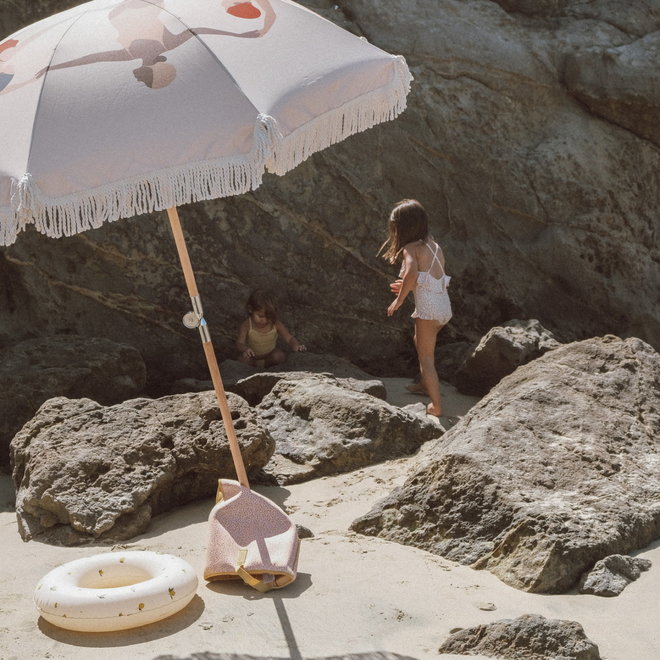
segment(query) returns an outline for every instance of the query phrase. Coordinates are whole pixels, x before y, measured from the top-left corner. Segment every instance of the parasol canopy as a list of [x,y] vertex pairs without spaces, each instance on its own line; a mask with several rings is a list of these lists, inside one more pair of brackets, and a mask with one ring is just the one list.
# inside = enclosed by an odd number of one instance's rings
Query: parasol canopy
[[411,78],[404,59],[387,53],[290,0],[93,0],[30,25],[0,42],[0,245],[10,245],[29,223],[50,237],[71,235],[123,217],[174,207],[185,203],[244,193],[259,186],[265,169],[283,175],[313,153],[380,122],[395,118],[404,109]]

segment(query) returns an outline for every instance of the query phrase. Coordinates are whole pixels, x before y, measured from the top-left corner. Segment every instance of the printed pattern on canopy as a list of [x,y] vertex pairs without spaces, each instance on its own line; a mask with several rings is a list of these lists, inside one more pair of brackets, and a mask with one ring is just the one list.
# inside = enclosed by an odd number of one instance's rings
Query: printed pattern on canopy
[[205,199],[240,194],[259,187],[265,169],[283,175],[313,153],[358,132],[397,116],[405,107],[411,76],[403,59],[387,53],[289,0],[94,0],[29,26],[0,42],[0,245],[10,245],[29,223],[51,237],[75,234],[109,221]]

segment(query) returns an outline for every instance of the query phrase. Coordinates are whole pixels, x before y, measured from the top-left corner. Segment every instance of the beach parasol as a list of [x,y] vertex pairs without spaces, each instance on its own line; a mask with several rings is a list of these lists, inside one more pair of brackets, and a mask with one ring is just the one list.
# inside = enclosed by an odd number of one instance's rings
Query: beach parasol
[[186,327],[198,328],[241,485],[249,486],[177,210],[180,204],[240,194],[258,187],[266,170],[283,175],[313,153],[376,124],[396,117],[404,108],[411,78],[404,59],[387,53],[290,0],[94,0],[35,23],[0,42],[0,245],[10,245],[29,224],[50,237],[69,236],[118,219],[166,209],[194,310],[183,317]]

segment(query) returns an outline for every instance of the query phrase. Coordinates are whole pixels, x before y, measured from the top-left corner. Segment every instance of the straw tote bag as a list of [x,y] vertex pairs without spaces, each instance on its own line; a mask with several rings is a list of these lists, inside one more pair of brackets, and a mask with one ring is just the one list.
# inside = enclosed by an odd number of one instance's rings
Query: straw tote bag
[[250,586],[262,592],[283,587],[295,581],[300,543],[295,525],[287,515],[272,501],[233,480],[219,479],[215,505],[209,514],[209,536],[204,577],[207,581],[224,580],[241,580]]

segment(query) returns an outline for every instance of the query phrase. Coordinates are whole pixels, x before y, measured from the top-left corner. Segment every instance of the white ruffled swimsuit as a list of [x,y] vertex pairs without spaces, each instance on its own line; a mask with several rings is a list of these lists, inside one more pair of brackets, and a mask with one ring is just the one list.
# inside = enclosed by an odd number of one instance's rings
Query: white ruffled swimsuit
[[[427,243],[423,243],[432,252],[433,258],[427,271],[419,271],[417,278],[417,282],[414,290],[415,310],[412,315],[413,318],[419,318],[425,320],[435,320],[444,325],[452,318],[452,312],[451,305],[447,290],[451,277],[446,274],[438,257],[439,246],[436,244],[435,252]],[[437,278],[431,275],[431,270],[436,260],[442,271],[441,277]]]

